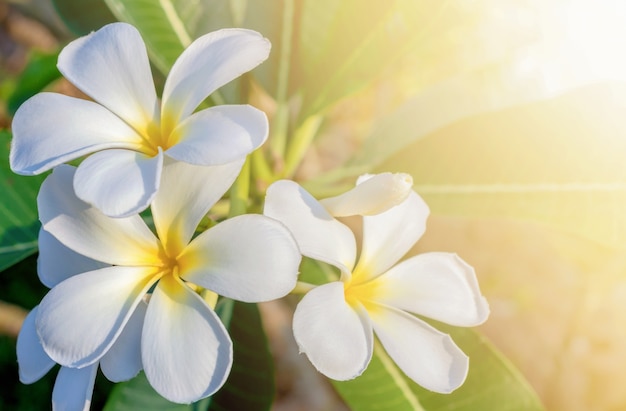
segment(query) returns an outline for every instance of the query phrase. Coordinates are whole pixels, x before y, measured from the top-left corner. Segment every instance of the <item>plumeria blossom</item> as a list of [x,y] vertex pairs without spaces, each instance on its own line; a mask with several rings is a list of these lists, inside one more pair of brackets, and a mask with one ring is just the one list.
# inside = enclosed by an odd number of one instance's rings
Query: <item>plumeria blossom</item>
[[[458,326],[475,326],[485,321],[489,313],[488,304],[480,292],[474,270],[455,254],[439,252],[424,253],[397,263],[424,233],[429,209],[422,199],[411,189],[404,195],[413,182],[408,175],[386,173],[381,175],[361,177],[354,189],[340,196],[319,202],[295,182],[280,180],[268,188],[264,213],[285,223],[293,233],[303,255],[334,265],[341,273],[339,280],[314,287],[303,296],[294,313],[293,332],[300,349],[320,372],[333,379],[346,380],[360,375],[366,368],[372,356],[375,334],[388,354],[408,377],[429,390],[444,393],[451,392],[463,383],[468,372],[469,360],[447,335],[437,330],[414,314]],[[358,260],[355,236],[349,228],[334,218],[332,211],[337,208],[343,209],[342,215],[359,214],[370,209],[380,211],[363,217],[362,238]],[[358,200],[361,204],[347,204]],[[386,179],[390,184],[380,185]]]
[[264,113],[248,105],[222,105],[194,112],[203,100],[220,87],[255,67],[267,58],[271,44],[257,32],[244,29],[224,29],[207,34],[194,41],[175,62],[165,82],[161,101],[157,98],[146,48],[139,33],[133,26],[123,23],[112,23],[89,35],[73,41],[64,48],[58,57],[58,67],[63,76],[93,100],[86,100],[55,93],[41,92],[25,102],[15,114],[12,125],[13,137],[10,155],[11,169],[18,174],[35,175],[51,169],[60,164],[86,156],[76,171],[73,184],[77,196],[109,216],[122,217],[134,214],[146,209],[155,196],[160,183],[163,165],[166,158],[201,166],[221,165],[241,159],[265,142],[268,132],[268,123]]
[[[151,206],[155,234],[138,214],[121,218],[109,217],[78,198],[72,189],[76,168],[66,165],[58,165],[42,184],[38,198],[39,214],[43,229],[48,235],[40,237],[40,248],[49,249],[40,265],[42,281],[50,281],[54,286],[41,302],[35,316],[35,329],[45,353],[53,361],[71,369],[83,369],[99,363],[108,377],[119,380],[137,372],[142,367],[149,382],[162,396],[173,402],[189,403],[213,394],[225,381],[232,365],[232,343],[226,330],[210,305],[216,294],[246,302],[257,302],[281,298],[294,288],[301,256],[294,239],[286,227],[278,221],[262,215],[241,215],[224,221],[194,237],[196,227],[204,215],[221,197],[237,176],[243,161],[210,167],[192,165],[165,158],[160,188]],[[80,254],[86,259],[100,262],[99,268],[75,274],[76,268],[66,266],[64,258],[69,253]],[[113,361],[140,351],[140,361]],[[56,272],[64,268],[73,275],[60,281]],[[141,318],[141,325],[131,323],[136,315]],[[136,313],[146,303],[145,312]]]

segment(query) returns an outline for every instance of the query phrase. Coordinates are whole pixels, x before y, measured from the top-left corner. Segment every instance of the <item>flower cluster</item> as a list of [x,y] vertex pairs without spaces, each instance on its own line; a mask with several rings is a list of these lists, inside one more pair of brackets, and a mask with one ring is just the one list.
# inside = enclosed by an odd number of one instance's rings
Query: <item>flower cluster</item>
[[[91,99],[80,99],[53,93],[40,93],[23,104],[14,117],[10,163],[13,171],[27,176],[53,170],[40,187],[38,206],[40,222],[38,275],[50,291],[25,319],[17,344],[20,378],[25,384],[38,380],[56,364],[61,364],[52,397],[55,410],[88,410],[98,367],[113,382],[127,381],[143,370],[151,386],[170,402],[189,403],[214,394],[225,382],[233,363],[231,338],[213,309],[221,296],[248,303],[279,299],[293,291],[306,291],[294,314],[293,331],[299,346],[318,370],[330,378],[345,380],[361,375],[372,357],[374,335],[406,375],[426,388],[449,393],[464,382],[469,359],[444,335],[413,314],[461,326],[478,325],[488,317],[488,305],[481,295],[472,269],[454,254],[430,253],[400,261],[423,233],[429,208],[414,191],[409,175],[387,173],[362,176],[355,188],[339,196],[318,201],[293,181],[279,179],[267,189],[263,214],[247,214],[225,219],[205,230],[197,230],[201,221],[235,181],[248,155],[267,141],[268,123],[265,113],[248,105],[225,105],[196,110],[203,100],[218,88],[260,64],[269,55],[270,43],[255,31],[228,28],[199,37],[179,57],[167,77],[160,100],[154,88],[146,48],[137,30],[126,23],[113,23],[64,47],[57,65],[64,76]],[[336,266],[341,274],[338,280],[315,286],[297,282],[302,255]],[[360,252],[352,229],[335,218],[355,215],[363,217],[363,234]],[[65,163],[79,159],[77,167]],[[143,212],[151,215],[149,226]]]

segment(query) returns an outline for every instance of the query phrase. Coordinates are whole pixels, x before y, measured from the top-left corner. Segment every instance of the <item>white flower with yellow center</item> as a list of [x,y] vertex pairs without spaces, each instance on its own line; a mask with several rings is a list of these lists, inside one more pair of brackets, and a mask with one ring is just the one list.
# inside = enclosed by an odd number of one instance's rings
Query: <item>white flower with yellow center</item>
[[[475,326],[485,321],[489,313],[488,304],[480,292],[474,270],[455,254],[434,252],[417,255],[398,263],[424,233],[429,209],[422,199],[410,188],[412,181],[409,176],[386,174],[362,177],[354,189],[340,196],[319,202],[294,182],[284,180],[274,183],[267,191],[264,213],[285,223],[293,233],[303,255],[337,266],[341,272],[340,279],[311,289],[300,301],[294,314],[293,329],[298,346],[320,372],[333,379],[346,380],[360,375],[366,368],[372,356],[374,332],[390,357],[408,377],[429,390],[444,393],[451,392],[463,383],[468,371],[468,358],[454,343],[448,335],[440,332],[413,314],[423,316],[457,326]],[[351,214],[364,214],[362,240],[358,262],[355,236],[349,228],[333,217],[338,215],[347,216]]]
[[[72,189],[75,168],[65,165],[57,166],[42,185],[38,199],[39,212],[43,230],[49,234],[40,237],[40,249],[45,251],[39,266],[41,279],[57,283],[40,303],[35,319],[35,327],[45,353],[55,362],[65,367],[83,369],[99,362],[105,373],[113,381],[132,377],[142,366],[150,384],[164,397],[174,402],[189,403],[213,394],[225,381],[232,365],[232,343],[225,328],[207,301],[214,293],[245,302],[260,302],[282,297],[294,288],[301,256],[290,232],[280,222],[262,215],[242,215],[224,221],[192,238],[198,223],[236,178],[242,162],[210,167],[196,166],[165,159],[160,189],[151,207],[156,234],[152,232],[139,215],[113,219],[76,197]],[[76,268],[65,266],[67,253],[75,253],[104,264],[102,268],[75,274]],[[145,315],[140,315],[142,326],[129,326],[133,313],[146,302]],[[57,272],[65,270],[75,275],[59,281]]]
[[79,165],[73,184],[77,196],[110,216],[120,217],[134,214],[147,208],[159,187],[164,159],[168,158],[191,164],[205,166],[220,165],[242,159],[265,141],[268,133],[267,119],[264,113],[248,105],[221,105],[193,113],[203,100],[220,87],[255,67],[267,58],[271,44],[257,32],[243,29],[224,29],[207,34],[194,41],[175,62],[166,80],[160,103],[155,90],[146,48],[137,30],[126,23],[114,23],[70,43],[59,54],[58,67],[63,76],[94,101],[89,101],[55,93],[41,92],[25,102],[16,113],[12,124],[13,138],[10,156],[11,167],[14,172],[25,175],[39,174],[60,164],[91,154]]

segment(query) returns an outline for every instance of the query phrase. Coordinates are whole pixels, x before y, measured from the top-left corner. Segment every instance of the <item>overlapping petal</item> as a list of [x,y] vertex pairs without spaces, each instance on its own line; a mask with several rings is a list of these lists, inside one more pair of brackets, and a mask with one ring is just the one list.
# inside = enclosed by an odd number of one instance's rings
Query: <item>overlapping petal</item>
[[414,381],[425,388],[440,393],[450,393],[460,386],[464,381],[467,375],[469,366],[469,359],[454,343],[449,335],[442,333],[424,322],[402,311],[389,307],[380,306],[369,311],[375,333],[388,354],[405,374]]
[[164,85],[162,108],[165,124],[165,129],[169,129],[168,124],[174,125],[193,112],[203,100],[220,87],[260,64],[268,57],[271,46],[270,42],[255,31],[244,29],[221,29],[207,34],[195,40],[179,57],[173,66]]
[[356,256],[356,242],[353,234],[349,228],[333,218],[319,202],[295,182],[287,180],[281,180],[274,183],[267,189],[264,208],[265,215],[278,220],[285,224],[293,234],[303,255],[318,260],[328,263],[337,267],[347,274],[352,270]]
[[439,252],[432,252],[418,255],[406,260],[390,269],[387,273],[376,279],[379,292],[377,298],[379,302],[456,326],[475,326],[484,322],[489,314],[489,307],[487,302],[480,292],[474,269],[462,260],[456,254]]
[[140,147],[141,139],[132,128],[109,111],[96,103],[55,93],[39,93],[22,104],[15,114],[12,124],[13,139],[10,154],[10,166],[15,173],[26,175],[33,175],[41,173],[63,163],[100,150],[112,148],[136,149]]
[[72,183],[75,168],[66,165],[62,165],[55,168],[53,172],[42,184],[38,197],[39,216],[44,229],[54,236],[67,247],[79,253],[96,260],[111,264],[126,265],[146,265],[158,263],[157,257],[159,248],[158,240],[138,215],[117,219],[108,217],[77,198],[72,190]]
[[38,249],[37,270],[40,280],[46,287],[51,288],[66,279],[74,275],[93,270],[106,267],[107,264],[91,259],[75,252],[64,245],[48,232],[44,230],[40,230],[38,238]]
[[343,282],[331,282],[309,291],[298,304],[294,314],[293,323],[293,332],[300,351],[305,353],[311,362],[320,372],[329,377],[338,380],[348,380],[360,375],[368,365],[373,351],[373,335],[372,328],[367,315],[360,306],[354,308],[347,304],[343,296],[344,290]]
[[410,175],[403,173],[391,173],[390,172],[373,175],[367,175],[361,176],[354,188],[340,195],[320,200],[320,202],[333,217],[345,217],[355,215],[375,215],[385,211],[403,202],[411,192],[413,181]]
[[74,187],[77,197],[99,209],[103,214],[114,217],[126,217],[140,212],[147,208],[154,197],[159,186],[163,161],[163,154],[160,150],[156,156],[150,157],[135,151],[114,149],[110,149],[93,154],[84,160],[76,170],[74,181]]
[[411,192],[405,201],[383,213],[372,216],[364,216],[363,221],[363,235],[361,252],[357,266],[353,273],[356,282],[364,282],[383,273],[401,259],[424,233],[429,212],[428,206],[415,192]]
[[38,307],[34,307],[26,317],[22,325],[17,339],[16,348],[17,358],[19,366],[18,370],[20,381],[25,384],[31,384],[41,378],[56,364],[44,351],[36,331],[35,322]]
[[173,136],[180,136],[181,140],[166,151],[167,155],[177,160],[192,164],[208,166],[219,165],[239,160],[243,158],[264,143],[268,134],[268,121],[266,115],[258,109],[248,105],[222,105],[203,110],[188,117],[173,131]]
[[124,23],[114,23],[105,26],[97,31],[69,43],[60,53],[57,66],[65,78],[86,94],[134,127],[140,126],[138,132],[143,132],[143,126],[151,121],[156,116],[158,120],[158,104],[147,53],[144,43],[138,31],[131,25]]
[[166,399],[179,403],[189,403],[211,395],[221,387],[229,374],[232,362],[232,344],[227,332],[217,316],[196,293],[187,288],[179,279],[169,276],[162,279],[153,292],[146,315],[143,331],[141,353],[146,376],[153,388]]
[[113,266],[73,276],[54,287],[41,301],[36,319],[36,328],[45,351],[54,361],[62,365],[72,367],[83,367],[97,362],[113,344],[143,296],[156,280],[154,268]]
[[244,163],[244,159],[219,166],[197,166],[172,160],[165,156],[165,161],[161,179],[160,189],[157,193],[151,207],[153,218],[159,238],[165,248],[170,249],[177,247],[181,250],[190,240],[198,224],[207,212],[224,194],[235,180]]
[[136,307],[120,334],[106,354],[101,358],[100,362],[101,370],[108,380],[115,382],[126,381],[136,376],[142,368],[141,357],[141,337],[144,320],[147,308],[147,304],[142,300]]
[[97,363],[80,369],[73,368],[61,367],[57,376],[53,390],[52,397],[52,406],[53,410],[76,410],[89,411],[98,367]]
[[260,302],[283,297],[295,287],[301,256],[295,241],[287,228],[279,222],[263,215],[242,215],[227,220],[206,231],[193,240],[178,258],[179,271],[182,278],[193,283],[209,289],[219,294],[239,301],[250,302]]

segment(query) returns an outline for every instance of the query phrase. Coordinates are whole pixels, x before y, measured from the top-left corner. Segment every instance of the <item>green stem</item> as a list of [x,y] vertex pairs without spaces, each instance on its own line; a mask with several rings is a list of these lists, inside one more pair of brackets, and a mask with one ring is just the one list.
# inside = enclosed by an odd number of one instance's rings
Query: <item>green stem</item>
[[318,286],[316,285],[304,282],[298,281],[295,287],[291,292],[291,294],[305,294],[314,288]]
[[248,157],[245,162],[239,175],[230,189],[230,207],[228,216],[229,218],[246,213],[247,209],[250,189],[250,158]]
[[322,115],[315,115],[307,118],[294,133],[293,137],[289,143],[285,161],[285,166],[282,174],[287,178],[291,178],[300,164],[306,152],[310,146],[320,126],[323,119]]
[[282,23],[281,43],[277,90],[276,95],[277,109],[274,118],[272,136],[270,140],[270,146],[274,157],[278,160],[283,160],[287,144],[287,139],[289,112],[287,100],[291,51],[291,45],[293,28],[294,4],[294,0],[285,0]]
[[274,176],[272,172],[266,157],[263,151],[259,148],[251,154],[252,174],[255,180],[265,186],[271,184],[274,180]]

